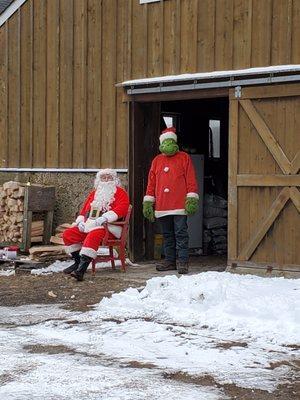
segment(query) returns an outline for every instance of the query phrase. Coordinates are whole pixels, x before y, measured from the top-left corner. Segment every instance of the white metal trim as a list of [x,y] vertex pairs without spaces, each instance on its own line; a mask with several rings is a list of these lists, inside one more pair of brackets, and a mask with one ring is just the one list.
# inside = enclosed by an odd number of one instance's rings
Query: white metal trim
[[[38,173],[36,172],[51,173],[96,173],[102,168],[94,169],[82,169],[62,168],[0,168],[0,172],[31,172]],[[128,173],[128,169],[113,169],[118,173]]]
[[0,15],[0,28],[20,7],[28,0],[15,0],[11,5],[7,7],[5,11]]
[[152,78],[144,78],[132,80],[125,81],[120,84],[122,86],[129,86],[133,85],[135,86],[142,85],[161,84],[177,82],[191,82],[205,80],[213,81],[217,79],[223,80],[227,78],[235,79],[235,77],[253,76],[275,74],[282,73],[280,74],[295,73],[300,72],[300,64],[292,64],[290,65],[275,65],[264,67],[256,67],[237,70],[221,70],[189,74],[190,73],[175,75],[154,77]]

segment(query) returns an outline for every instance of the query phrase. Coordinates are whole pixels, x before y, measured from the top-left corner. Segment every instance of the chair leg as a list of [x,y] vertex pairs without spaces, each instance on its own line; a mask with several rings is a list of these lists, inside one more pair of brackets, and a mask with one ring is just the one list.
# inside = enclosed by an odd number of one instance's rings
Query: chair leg
[[125,249],[124,247],[120,247],[120,252],[119,257],[121,261],[121,268],[122,272],[126,272],[126,259],[125,261],[126,255]]
[[113,248],[111,245],[109,248],[109,252],[111,261],[112,269],[114,270],[116,269],[115,264],[114,257]]
[[95,275],[96,269],[96,259],[93,259],[92,262],[92,274]]

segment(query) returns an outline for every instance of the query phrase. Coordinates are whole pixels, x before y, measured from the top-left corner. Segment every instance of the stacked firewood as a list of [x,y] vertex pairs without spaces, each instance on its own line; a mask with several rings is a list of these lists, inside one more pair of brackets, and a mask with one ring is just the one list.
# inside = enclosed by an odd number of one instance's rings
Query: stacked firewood
[[36,246],[32,247],[29,249],[30,259],[36,261],[40,261],[40,262],[44,261],[46,262],[60,260],[65,260],[70,258],[70,256],[65,252],[64,247],[65,246],[59,245],[50,245],[48,246],[44,245],[46,246]]
[[60,225],[55,229],[55,235],[51,236],[50,242],[57,245],[63,245],[64,243],[62,238],[63,234],[64,231],[68,228],[72,227],[72,225],[68,223],[64,223]]
[[40,221],[34,221],[32,222],[31,231],[31,243],[39,243],[43,241],[44,225],[44,221],[42,220],[38,220]]
[[25,189],[20,183],[16,182],[6,182],[0,188],[0,242],[9,242],[18,243],[22,242],[23,228],[24,195]]
[[[25,185],[15,181],[11,181],[3,184],[0,188],[0,243],[21,243],[23,239],[24,201]],[[44,220],[32,221],[31,242],[38,243],[43,241],[44,225]]]
[[57,227],[55,231],[55,235],[51,236],[50,243],[51,241],[52,245],[44,246],[34,246],[29,249],[30,259],[36,261],[43,262],[49,262],[57,260],[65,260],[71,257],[65,253],[64,245],[62,237],[64,231],[68,228],[72,226],[71,224],[67,223],[63,223]]

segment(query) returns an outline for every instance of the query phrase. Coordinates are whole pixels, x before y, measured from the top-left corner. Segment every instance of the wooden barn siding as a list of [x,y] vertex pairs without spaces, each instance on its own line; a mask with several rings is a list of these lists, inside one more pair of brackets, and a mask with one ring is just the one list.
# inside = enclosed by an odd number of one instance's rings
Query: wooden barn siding
[[119,168],[127,167],[127,135],[128,129],[127,104],[123,102],[123,89],[114,87],[115,83],[130,79],[182,73],[232,69],[294,63],[300,63],[300,0],[169,0],[141,5],[138,0],[28,0],[0,29],[0,166],[5,167],[60,167],[89,168],[107,166]]

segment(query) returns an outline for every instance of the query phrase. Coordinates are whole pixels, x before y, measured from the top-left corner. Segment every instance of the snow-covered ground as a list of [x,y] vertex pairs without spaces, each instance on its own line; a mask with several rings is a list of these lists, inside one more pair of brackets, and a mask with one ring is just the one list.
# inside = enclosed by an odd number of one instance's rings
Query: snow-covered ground
[[[193,377],[208,375],[220,384],[233,383],[241,387],[274,391],[278,384],[289,379],[292,373],[293,362],[300,357],[299,345],[300,341],[300,280],[286,280],[282,278],[265,278],[235,275],[227,273],[209,272],[191,276],[168,276],[149,280],[143,290],[131,289],[104,299],[87,313],[70,312],[55,306],[25,306],[14,308],[0,308],[0,398],[19,399],[31,398],[64,399],[115,399],[119,400],[150,399],[192,399],[214,400],[226,398],[222,392],[214,389],[163,379],[163,372],[183,372]],[[45,353],[43,349],[54,349],[60,346],[56,354]],[[142,364],[149,368],[137,368]]]

